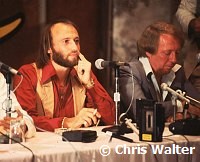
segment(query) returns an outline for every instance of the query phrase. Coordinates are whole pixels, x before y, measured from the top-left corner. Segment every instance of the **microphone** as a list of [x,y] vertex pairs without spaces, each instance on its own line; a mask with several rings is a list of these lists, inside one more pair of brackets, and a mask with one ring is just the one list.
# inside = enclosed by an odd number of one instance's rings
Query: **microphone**
[[129,66],[129,64],[125,62],[117,61],[105,61],[102,59],[97,59],[95,62],[95,64],[96,68],[100,70],[105,68],[108,67],[125,66]]
[[10,67],[7,65],[1,62],[0,63],[0,69],[5,70],[3,71],[9,72],[15,75],[21,75],[21,73],[11,67]]
[[125,118],[125,124],[130,127],[133,131],[134,132],[138,135],[139,135],[139,131],[134,124],[133,124],[131,119]]
[[187,101],[185,102],[190,103],[190,100],[185,97],[182,95],[178,93],[169,87],[166,83],[162,83],[161,86],[162,90],[170,92],[171,94],[177,97],[182,100]]

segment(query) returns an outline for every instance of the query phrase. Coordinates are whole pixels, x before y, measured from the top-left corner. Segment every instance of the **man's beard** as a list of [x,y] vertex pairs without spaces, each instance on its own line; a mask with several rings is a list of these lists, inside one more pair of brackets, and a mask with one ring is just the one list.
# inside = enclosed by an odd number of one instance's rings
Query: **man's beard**
[[77,54],[77,58],[75,58],[72,60],[67,59],[71,56],[68,56],[64,59],[61,53],[57,52],[54,50],[53,51],[52,59],[53,59],[55,63],[59,64],[61,66],[66,67],[70,67],[71,68],[78,64],[78,56]]

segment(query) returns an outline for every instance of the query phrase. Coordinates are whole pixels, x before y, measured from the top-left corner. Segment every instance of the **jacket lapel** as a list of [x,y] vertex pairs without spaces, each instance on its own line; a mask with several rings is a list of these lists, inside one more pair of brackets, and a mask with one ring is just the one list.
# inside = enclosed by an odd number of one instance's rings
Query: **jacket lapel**
[[84,106],[85,101],[86,97],[86,90],[85,88],[80,82],[76,76],[72,76],[71,79],[72,89],[74,104],[74,115],[76,116],[79,112]]

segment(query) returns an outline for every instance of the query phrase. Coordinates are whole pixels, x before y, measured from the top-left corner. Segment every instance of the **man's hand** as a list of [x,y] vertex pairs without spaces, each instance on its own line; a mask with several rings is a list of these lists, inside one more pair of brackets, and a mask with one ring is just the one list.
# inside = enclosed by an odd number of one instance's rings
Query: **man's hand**
[[200,107],[195,106],[190,104],[188,110],[189,113],[198,117],[200,117]]
[[10,121],[13,120],[21,120],[23,117],[22,113],[17,109],[16,111],[18,115],[17,114],[17,118],[9,117],[5,117],[1,120],[0,121],[0,125],[1,129],[3,129],[7,131],[9,131],[10,127]]
[[66,118],[64,122],[64,127],[69,128],[79,128],[83,126],[86,127],[88,127],[92,125],[97,123],[99,117],[100,119],[101,117],[101,116],[99,112],[96,111],[98,110],[91,108],[83,108],[78,114],[78,115],[72,118]]
[[[184,117],[183,113],[177,112],[176,115],[176,121],[179,120],[184,119]],[[174,121],[173,116],[169,116],[166,120],[166,122],[172,123]],[[189,113],[187,113],[186,118],[190,118],[191,117]]]
[[86,85],[90,82],[91,76],[91,63],[85,59],[85,57],[81,54],[79,54],[80,61],[79,59],[77,67],[77,73],[80,80],[84,85]]

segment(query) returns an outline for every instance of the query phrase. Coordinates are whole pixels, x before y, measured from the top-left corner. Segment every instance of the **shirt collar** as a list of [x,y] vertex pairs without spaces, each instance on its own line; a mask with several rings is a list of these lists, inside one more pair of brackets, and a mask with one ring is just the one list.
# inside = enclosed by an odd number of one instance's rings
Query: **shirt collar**
[[[42,70],[42,73],[41,84],[43,84],[48,81],[52,79],[50,78],[57,76],[56,71],[54,67],[55,66],[53,66],[51,61],[49,61],[47,65],[46,64]],[[73,67],[71,71],[70,70],[70,75],[73,77],[77,77],[77,73],[75,69]]]
[[149,62],[148,58],[144,57],[140,57],[139,60],[142,64],[146,75],[148,78],[149,79],[148,75],[149,76],[152,72],[153,74],[153,71]]

